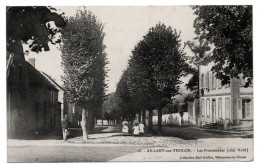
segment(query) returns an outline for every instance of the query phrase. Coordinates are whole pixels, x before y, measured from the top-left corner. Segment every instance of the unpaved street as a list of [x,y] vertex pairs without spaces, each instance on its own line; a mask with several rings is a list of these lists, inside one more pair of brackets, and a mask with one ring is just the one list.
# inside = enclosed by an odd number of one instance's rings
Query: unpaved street
[[79,146],[74,146],[69,146],[25,146],[20,147],[18,146],[12,147],[8,147],[8,162],[28,162],[26,163],[33,162],[105,162],[114,159],[114,158],[124,156],[124,155],[136,152],[140,149],[146,148],[147,147],[135,146]]
[[[165,131],[171,133],[166,136],[162,136],[147,134],[143,137],[124,136],[119,132],[121,128],[109,126],[99,133],[89,135],[89,141],[83,142],[81,136],[68,139],[68,141],[58,140],[28,140],[8,139],[7,150],[8,162],[92,162],[121,161],[203,161],[207,160],[214,161],[218,160],[214,155],[227,156],[232,156],[227,159],[219,159],[223,161],[248,161],[253,159],[253,156],[248,153],[253,152],[253,138],[242,138],[243,136],[238,137],[237,134],[222,134],[218,132],[205,131],[205,130],[194,127],[192,132],[189,128],[173,128],[164,129]],[[212,152],[208,152],[208,150],[221,150],[225,152]],[[218,138],[214,138],[214,133],[219,133]],[[239,151],[239,149],[246,149],[247,152]],[[197,139],[191,139],[191,136],[197,136]],[[192,159],[198,157],[203,159]],[[228,151],[229,148],[232,151]]]

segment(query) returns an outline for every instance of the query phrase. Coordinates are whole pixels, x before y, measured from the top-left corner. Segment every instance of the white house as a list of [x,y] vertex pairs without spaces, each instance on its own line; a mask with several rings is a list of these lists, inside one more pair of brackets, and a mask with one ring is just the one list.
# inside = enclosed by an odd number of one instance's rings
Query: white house
[[245,80],[241,79],[236,79],[238,78],[231,79],[231,84],[227,85],[221,86],[221,81],[216,78],[215,73],[210,70],[214,63],[210,63],[206,66],[201,65],[199,73],[200,101],[200,121],[201,125],[213,123],[218,123],[223,124],[225,121],[230,123],[232,125],[253,126],[253,85],[251,85],[247,88],[244,88]]

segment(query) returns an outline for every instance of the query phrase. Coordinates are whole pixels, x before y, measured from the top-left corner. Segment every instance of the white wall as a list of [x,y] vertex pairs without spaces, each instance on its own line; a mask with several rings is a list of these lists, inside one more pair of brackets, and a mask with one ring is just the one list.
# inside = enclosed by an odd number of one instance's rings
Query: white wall
[[[162,125],[166,125],[171,124],[180,125],[181,123],[181,118],[179,113],[175,113],[171,114],[168,114],[162,115]],[[183,118],[184,122],[188,122],[188,112],[184,112]],[[158,125],[158,116],[153,116],[153,125]]]

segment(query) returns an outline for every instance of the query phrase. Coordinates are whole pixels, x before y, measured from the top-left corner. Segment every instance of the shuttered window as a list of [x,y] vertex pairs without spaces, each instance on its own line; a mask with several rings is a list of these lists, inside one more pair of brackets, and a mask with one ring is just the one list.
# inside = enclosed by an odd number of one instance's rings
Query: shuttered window
[[206,115],[209,116],[210,116],[210,100],[208,98],[206,101]]
[[205,115],[205,102],[203,98],[201,101],[201,113],[204,117]]
[[219,118],[222,118],[222,98],[219,98],[218,101],[218,114]]
[[209,72],[207,72],[206,77],[206,86],[204,87],[209,88],[210,87],[209,78]]

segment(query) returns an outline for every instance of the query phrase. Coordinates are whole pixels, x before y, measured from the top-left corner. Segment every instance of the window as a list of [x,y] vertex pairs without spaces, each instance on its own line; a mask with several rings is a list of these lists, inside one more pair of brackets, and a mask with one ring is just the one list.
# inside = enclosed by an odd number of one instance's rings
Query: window
[[51,91],[51,105],[53,108],[54,104],[54,93],[55,92]]
[[73,104],[72,107],[72,113],[75,114],[75,104]]
[[212,122],[216,122],[215,121],[217,117],[216,108],[216,99],[212,99],[211,103],[212,101],[211,105],[212,103],[211,107],[212,105],[212,110],[211,108],[212,112],[211,111],[212,116],[211,114],[212,120],[211,118]]
[[216,82],[216,77],[214,72],[212,72],[212,89],[215,89],[216,88],[216,84],[217,80]]
[[219,98],[218,101],[218,117],[221,118],[222,118],[222,98]]
[[51,105],[52,107],[53,105],[52,98],[53,94],[52,96],[53,92],[51,91],[50,99]]
[[209,116],[210,116],[210,100],[208,98],[206,101],[206,115]]
[[204,74],[202,74],[201,77],[201,88],[204,88]]
[[44,103],[44,126],[46,129],[46,119],[47,113],[47,109],[46,100]]
[[37,101],[35,104],[35,120],[38,121],[39,119],[39,103]]
[[201,115],[205,116],[205,103],[203,98],[201,101]]
[[242,102],[242,118],[250,118],[251,116],[251,99],[243,99]]
[[230,102],[229,98],[226,98],[225,101],[225,118],[229,118],[230,120]]
[[210,87],[209,80],[209,72],[207,72],[206,77],[206,83],[205,87],[208,88]]

